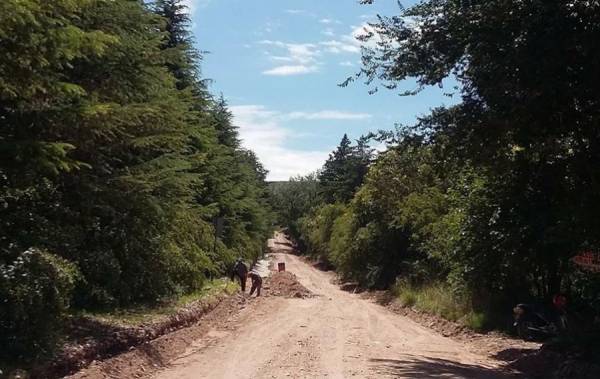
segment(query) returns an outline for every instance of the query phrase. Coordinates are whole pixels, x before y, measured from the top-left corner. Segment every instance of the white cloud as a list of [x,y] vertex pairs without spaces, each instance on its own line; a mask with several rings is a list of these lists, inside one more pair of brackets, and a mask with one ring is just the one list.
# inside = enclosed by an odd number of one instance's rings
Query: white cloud
[[278,62],[293,62],[293,58],[292,58],[288,56],[275,56],[268,54],[267,54],[271,60]]
[[327,28],[321,32],[324,35],[331,37],[335,36],[335,33],[333,29],[331,28]]
[[293,75],[298,75],[312,73],[318,71],[318,65],[317,58],[320,53],[316,45],[308,43],[304,44],[290,43],[285,43],[281,41],[263,40],[258,43],[285,50],[285,55],[274,55],[268,52],[266,53],[272,61],[280,62],[284,62],[289,64],[279,66],[263,71],[264,75],[286,76]]
[[[274,75],[278,76],[299,75],[313,73],[319,71],[319,67],[323,64],[323,55],[328,54],[359,54],[363,46],[374,48],[377,43],[381,41],[381,38],[375,29],[367,23],[362,23],[360,26],[351,26],[351,32],[336,39],[332,39],[315,43],[290,43],[274,40],[263,40],[258,43],[269,47],[269,51],[264,53],[273,61],[279,63],[279,65],[270,69],[263,71],[263,75]],[[321,33],[335,37],[334,32],[332,28],[327,28]],[[359,40],[360,36],[371,35],[374,37],[365,42]],[[330,19],[322,19],[321,21],[327,20],[327,24],[336,21]],[[342,65],[351,66],[347,63],[342,63]],[[271,52],[276,50],[276,54]],[[281,50],[285,51],[283,54]]]
[[315,120],[361,120],[368,119],[372,117],[372,115],[365,113],[359,113],[342,111],[332,110],[323,110],[325,111],[311,112],[292,112],[286,115],[285,117],[292,120],[296,119]]
[[239,127],[240,136],[243,146],[252,150],[256,153],[262,163],[269,172],[268,180],[287,180],[292,176],[308,174],[319,169],[328,157],[329,151],[292,149],[285,146],[290,139],[306,137],[306,133],[292,131],[284,127],[286,122],[297,120],[315,121],[322,120],[360,120],[369,119],[371,115],[364,113],[358,113],[335,110],[326,110],[314,112],[305,112],[299,111],[286,113],[271,110],[261,105],[241,105],[229,107],[234,117],[234,124]]
[[183,0],[183,4],[187,6],[191,15],[193,15],[197,10],[205,7],[208,6],[211,1],[212,0]]
[[313,18],[317,18],[317,15],[312,12],[302,9],[287,9],[286,8],[285,13],[292,15],[299,16],[305,16]]
[[349,61],[343,61],[339,63],[341,65],[339,66],[349,67],[353,67],[356,65],[353,62]]
[[324,46],[326,51],[334,54],[347,53],[360,53],[360,46],[352,41],[349,40],[345,42],[334,40],[326,41],[320,42],[320,45]]
[[341,22],[339,20],[327,18],[324,18],[319,20],[319,22],[323,24],[341,24]]
[[241,106],[231,106],[230,109],[234,116],[234,123],[238,126],[243,145],[256,153],[261,162],[269,172],[268,180],[287,180],[293,176],[313,172],[320,168],[328,157],[328,151],[290,149],[285,146],[286,141],[295,136],[288,130],[281,126],[282,113],[271,111],[260,105],[245,105]]
[[319,51],[315,49],[316,46],[312,44],[287,44],[287,48],[290,56],[293,60],[302,63],[311,63],[315,61],[316,57],[319,53]]
[[286,43],[280,41],[264,40],[259,42],[260,44],[273,46],[287,50],[287,56],[275,56],[268,54],[272,57],[276,57],[276,60],[283,60],[300,64],[311,64],[316,62],[316,58],[320,53],[316,45],[308,43],[304,44]]
[[278,76],[288,76],[306,74],[315,72],[319,69],[315,66],[301,65],[283,65],[285,66],[280,66],[267,70],[263,71],[263,75]]
[[280,141],[285,139],[286,135],[286,131],[277,124],[277,112],[268,111],[265,107],[256,105],[244,105],[242,106],[231,106],[230,111],[234,114],[235,120],[235,124],[240,127],[240,136],[243,140],[246,147],[253,149],[257,147],[262,141]]

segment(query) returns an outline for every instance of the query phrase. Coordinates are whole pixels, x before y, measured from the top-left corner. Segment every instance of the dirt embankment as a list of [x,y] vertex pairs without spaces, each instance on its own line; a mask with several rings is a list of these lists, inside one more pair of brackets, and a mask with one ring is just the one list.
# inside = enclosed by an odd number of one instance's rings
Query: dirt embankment
[[225,293],[206,299],[193,302],[182,307],[172,314],[161,317],[153,321],[134,326],[128,325],[120,325],[86,317],[75,317],[70,320],[68,328],[70,341],[63,348],[56,358],[45,364],[34,368],[30,374],[31,378],[49,379],[60,378],[86,367],[93,362],[108,358],[129,350],[133,347],[145,344],[159,337],[194,324],[205,315],[220,305],[228,297]]
[[206,337],[207,333],[217,325],[222,325],[249,305],[245,295],[238,293],[227,297],[224,296],[214,308],[191,322],[191,326],[179,329],[142,343],[137,346],[131,346],[123,353],[105,360],[95,360],[86,368],[68,377],[70,379],[140,378],[149,376],[168,362],[184,353],[193,342]]

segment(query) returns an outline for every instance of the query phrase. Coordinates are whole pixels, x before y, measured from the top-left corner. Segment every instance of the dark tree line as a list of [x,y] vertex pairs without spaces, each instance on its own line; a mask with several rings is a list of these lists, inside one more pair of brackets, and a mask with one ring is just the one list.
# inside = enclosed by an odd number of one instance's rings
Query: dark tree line
[[197,290],[210,277],[221,275],[238,255],[253,260],[261,254],[271,223],[266,194],[265,171],[253,153],[242,148],[225,101],[212,97],[199,70],[201,55],[194,47],[189,30],[190,19],[180,0],[158,0],[152,3],[129,0],[66,1],[8,0],[0,2],[0,344],[3,357],[35,356],[45,353],[53,334],[60,331],[61,317],[70,305],[81,308],[122,307],[137,303],[152,303]]

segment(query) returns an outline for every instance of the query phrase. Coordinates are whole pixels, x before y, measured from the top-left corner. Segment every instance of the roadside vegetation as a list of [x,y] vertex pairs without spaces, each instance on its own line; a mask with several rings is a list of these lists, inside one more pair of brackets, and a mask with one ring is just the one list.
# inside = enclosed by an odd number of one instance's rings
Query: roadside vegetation
[[[403,303],[470,325],[476,329],[503,328],[509,325],[512,307],[519,302],[549,301],[554,293],[567,293],[570,311],[592,321],[600,309],[600,275],[573,264],[572,258],[584,251],[597,252],[600,244],[600,169],[597,163],[600,153],[600,91],[600,52],[593,42],[600,33],[599,6],[586,1],[542,2],[430,0],[400,11],[397,16],[381,17],[366,33],[362,70],[342,84],[365,80],[371,92],[388,88],[408,97],[432,85],[441,85],[461,101],[458,105],[434,109],[412,125],[403,125],[391,132],[382,132],[352,142],[345,136],[318,174],[293,180],[288,195],[279,186],[275,203],[281,210],[294,199],[296,212],[279,213],[279,222],[286,225],[305,252],[333,266],[343,279],[357,282],[365,288],[393,289]],[[386,144],[387,151],[376,154],[368,147],[371,140]],[[402,80],[416,79],[417,87],[404,92]],[[449,79],[459,82],[457,86],[448,88]]]
[[0,357],[11,364],[34,362],[51,355],[61,337],[67,313],[102,312],[127,320],[138,311],[119,313],[124,309],[146,309],[199,295],[240,256],[252,261],[262,254],[272,223],[267,201],[266,172],[252,152],[242,148],[226,102],[211,95],[199,69],[202,54],[194,48],[188,28],[190,22],[181,0],[134,1],[93,0],[4,0],[0,2],[0,250]]
[[74,317],[81,317],[107,324],[126,325],[134,326],[153,322],[159,320],[164,317],[176,314],[180,309],[200,301],[206,301],[214,297],[222,295],[230,295],[239,290],[239,285],[234,282],[227,279],[215,279],[207,282],[201,289],[176,298],[170,299],[160,304],[144,305],[138,305],[128,308],[106,310],[104,311],[89,311],[83,310],[78,313],[73,314]]

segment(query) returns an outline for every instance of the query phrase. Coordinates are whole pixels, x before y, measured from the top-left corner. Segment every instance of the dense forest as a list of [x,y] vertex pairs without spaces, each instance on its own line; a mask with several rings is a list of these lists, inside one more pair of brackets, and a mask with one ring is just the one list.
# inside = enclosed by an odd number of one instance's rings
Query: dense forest
[[136,0],[52,0],[4,0],[0,2],[0,355],[5,359],[41,356],[51,349],[69,306],[78,309],[103,309],[158,302],[200,289],[206,279],[222,275],[239,255],[251,261],[260,256],[272,223],[267,201],[266,172],[252,152],[242,148],[225,101],[210,94],[198,66],[202,57],[193,45],[187,12],[181,0],[158,0],[152,3]]
[[[563,2],[427,0],[392,17],[381,17],[364,38],[362,70],[341,85],[364,80],[372,94],[382,87],[410,97],[428,86],[443,85],[451,78],[459,83],[448,91],[461,98],[459,105],[434,109],[414,124],[367,137],[353,143],[345,136],[318,174],[271,186],[273,204],[280,210],[279,220],[307,252],[334,267],[344,278],[372,288],[392,288],[406,305],[415,305],[478,328],[507,326],[513,305],[521,301],[547,300],[560,291],[568,295],[573,309],[580,307],[582,313],[600,310],[600,275],[574,265],[571,258],[585,251],[598,252],[600,229],[600,166],[600,55],[600,3],[575,0]],[[373,138],[388,145],[386,152],[374,155],[367,141]],[[404,92],[402,80],[415,79],[418,88]]]

